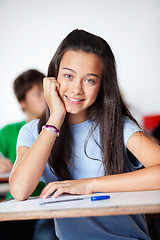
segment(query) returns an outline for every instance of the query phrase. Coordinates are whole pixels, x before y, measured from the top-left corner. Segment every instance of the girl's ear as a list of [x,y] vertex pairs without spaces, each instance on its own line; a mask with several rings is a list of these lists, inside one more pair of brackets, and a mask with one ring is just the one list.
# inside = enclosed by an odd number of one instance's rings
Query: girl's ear
[[19,103],[23,112],[24,111],[26,110],[26,104],[25,100],[20,100]]

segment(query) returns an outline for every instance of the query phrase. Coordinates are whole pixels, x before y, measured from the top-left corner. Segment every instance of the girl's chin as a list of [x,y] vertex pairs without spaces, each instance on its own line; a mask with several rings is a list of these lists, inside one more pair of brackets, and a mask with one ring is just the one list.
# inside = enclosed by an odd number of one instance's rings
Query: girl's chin
[[66,108],[67,113],[70,114],[75,114],[73,115],[78,114],[82,111],[78,111],[68,110]]
[[76,107],[71,107],[65,106],[66,110],[67,113],[72,114],[77,114],[81,112],[82,110],[74,108]]

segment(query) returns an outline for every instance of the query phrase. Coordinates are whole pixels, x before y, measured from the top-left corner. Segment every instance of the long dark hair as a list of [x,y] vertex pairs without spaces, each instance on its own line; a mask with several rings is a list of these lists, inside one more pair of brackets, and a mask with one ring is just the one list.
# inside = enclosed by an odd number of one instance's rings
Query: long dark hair
[[[115,58],[110,47],[106,41],[100,37],[87,32],[83,30],[76,29],[71,32],[61,43],[58,48],[49,65],[48,72],[48,77],[57,77],[59,69],[60,62],[65,52],[69,50],[81,51],[95,54],[101,58],[103,62],[102,80],[100,90],[96,100],[88,109],[88,118],[92,121],[92,132],[98,125],[100,130],[100,146],[102,153],[102,160],[106,174],[113,174],[122,173],[124,168],[123,151],[123,118],[126,116],[136,122],[125,105],[121,97],[117,81]],[[64,180],[71,179],[68,169],[72,152],[72,144],[73,142],[71,133],[67,121],[66,117],[60,130],[60,136],[56,140],[51,152],[49,159],[49,163],[51,170],[53,170],[58,177]],[[45,112],[40,119],[38,128],[40,133],[42,127],[47,121],[50,115],[48,106]]]

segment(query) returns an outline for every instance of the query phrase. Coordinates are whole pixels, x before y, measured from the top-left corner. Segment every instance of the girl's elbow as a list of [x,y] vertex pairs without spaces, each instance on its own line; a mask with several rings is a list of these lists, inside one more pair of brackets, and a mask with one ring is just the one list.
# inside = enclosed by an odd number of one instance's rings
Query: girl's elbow
[[21,201],[28,199],[29,196],[27,196],[26,192],[22,189],[23,188],[14,183],[10,182],[10,192],[11,194],[16,200]]

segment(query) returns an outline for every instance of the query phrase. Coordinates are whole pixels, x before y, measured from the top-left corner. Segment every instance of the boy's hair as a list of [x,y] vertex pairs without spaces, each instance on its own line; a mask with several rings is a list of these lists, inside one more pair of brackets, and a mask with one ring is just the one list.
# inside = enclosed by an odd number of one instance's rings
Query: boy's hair
[[24,72],[17,77],[14,82],[13,85],[14,92],[18,100],[18,101],[25,100],[26,94],[33,86],[34,85],[42,85],[44,76],[44,74],[34,69],[30,69],[30,70]]

